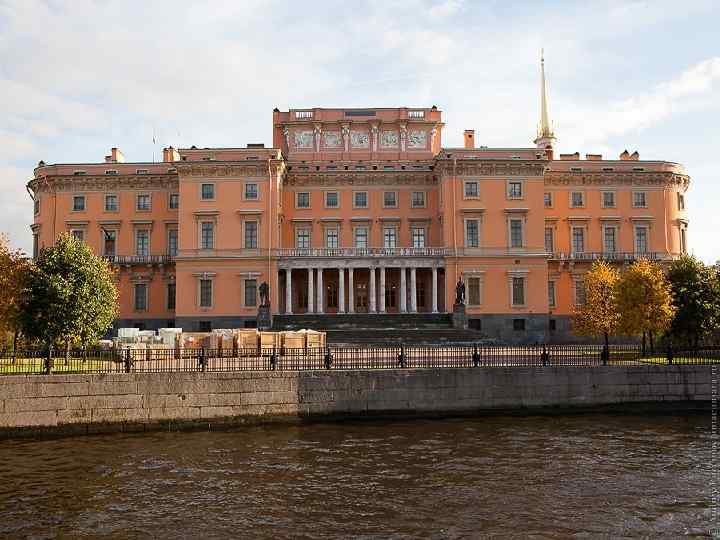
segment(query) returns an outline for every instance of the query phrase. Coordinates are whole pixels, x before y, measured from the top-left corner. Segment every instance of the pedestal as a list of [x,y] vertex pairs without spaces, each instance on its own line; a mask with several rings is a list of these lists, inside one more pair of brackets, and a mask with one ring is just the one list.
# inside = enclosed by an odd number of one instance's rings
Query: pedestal
[[457,304],[457,303],[453,305],[453,313],[452,318],[453,328],[458,329],[468,329],[468,324],[465,306],[465,304]]
[[269,305],[261,305],[258,309],[257,322],[257,326],[259,330],[266,331],[272,329],[272,317],[270,307]]

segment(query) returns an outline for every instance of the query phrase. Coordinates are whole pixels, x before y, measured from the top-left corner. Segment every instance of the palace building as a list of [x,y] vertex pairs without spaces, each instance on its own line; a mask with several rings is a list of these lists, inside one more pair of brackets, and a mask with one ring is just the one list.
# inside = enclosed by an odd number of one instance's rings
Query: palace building
[[584,295],[583,275],[599,257],[625,266],[640,256],[666,261],[685,253],[687,222],[684,198],[690,180],[679,163],[640,160],[637,152],[623,152],[616,160],[593,154],[555,154],[555,138],[548,116],[543,67],[541,71],[541,113],[538,134],[532,145],[515,148],[476,146],[474,130],[465,130],[463,148],[444,147],[442,113],[436,108],[299,109],[273,112],[273,145],[250,144],[242,148],[165,148],[162,162],[129,163],[115,147],[102,163],[39,164],[28,187],[34,199],[33,250],[52,245],[59,232],[70,232],[116,266],[120,298],[120,317],[115,327],[134,326],[150,329],[175,325],[191,331],[256,325],[261,282],[269,283],[271,313],[284,322],[312,314],[314,321],[375,317],[409,317],[453,312],[456,282],[462,277],[466,285],[466,310],[470,328],[507,342],[563,341],[570,339],[570,316]]

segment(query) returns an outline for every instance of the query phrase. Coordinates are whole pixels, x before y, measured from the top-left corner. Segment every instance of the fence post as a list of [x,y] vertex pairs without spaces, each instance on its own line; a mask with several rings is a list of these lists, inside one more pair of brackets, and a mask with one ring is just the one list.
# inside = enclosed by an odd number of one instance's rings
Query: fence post
[[205,350],[204,346],[200,348],[199,353],[199,365],[202,372],[206,372],[206,363]]
[[607,345],[603,345],[603,347],[601,353],[601,358],[603,366],[606,366],[608,362],[609,358],[609,348]]
[[49,375],[50,374],[52,373],[53,364],[52,351],[52,346],[48,346],[47,350],[46,351],[46,356],[44,364],[44,368],[45,374]]
[[124,365],[125,365],[125,371],[126,373],[130,373],[132,368],[132,362],[131,349],[129,346],[126,350]]
[[479,355],[477,344],[474,344],[473,352],[472,357],[472,363],[474,367],[478,367],[480,362],[480,353]]
[[668,344],[666,358],[667,356],[667,361],[668,365],[672,365],[673,363],[673,351],[672,344]]
[[276,370],[277,363],[276,350],[274,344],[273,347],[272,353],[270,357],[270,367],[272,371]]
[[397,363],[398,367],[403,368],[407,367],[406,366],[406,358],[404,348],[404,344],[401,344],[400,352],[397,357]]
[[324,365],[327,370],[331,369],[333,358],[332,354],[331,354],[329,346],[326,349],[326,353],[324,357]]
[[549,359],[549,354],[546,347],[546,343],[545,345],[544,343],[542,352],[540,356],[541,358],[541,362],[543,367],[547,367]]

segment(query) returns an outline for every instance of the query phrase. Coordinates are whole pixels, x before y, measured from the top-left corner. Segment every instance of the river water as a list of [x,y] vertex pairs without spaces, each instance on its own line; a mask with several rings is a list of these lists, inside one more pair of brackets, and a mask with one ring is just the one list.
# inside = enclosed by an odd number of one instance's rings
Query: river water
[[247,427],[225,432],[175,432],[103,435],[47,440],[0,441],[0,538],[9,538],[413,538],[528,538],[707,537],[711,519],[710,489],[713,463],[709,414],[684,416],[591,414],[566,416],[489,417],[469,419],[355,422]]

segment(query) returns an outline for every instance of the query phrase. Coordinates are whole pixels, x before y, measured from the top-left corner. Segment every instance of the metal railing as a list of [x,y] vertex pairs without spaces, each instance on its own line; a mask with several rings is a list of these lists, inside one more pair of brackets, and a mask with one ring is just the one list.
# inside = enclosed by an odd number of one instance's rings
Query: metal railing
[[661,258],[660,252],[555,252],[550,255],[550,260],[587,261],[604,260],[620,262],[625,261],[634,261],[641,258],[652,260],[657,260]]
[[174,256],[170,255],[147,255],[143,256],[137,255],[104,255],[103,258],[112,264],[124,265],[135,264],[168,264],[174,262]]
[[0,351],[0,375],[10,375],[91,373],[214,372],[254,371],[353,370],[451,368],[580,367],[612,366],[683,365],[720,364],[720,347],[704,347],[693,349],[670,349],[654,352],[644,351],[637,345],[612,345],[606,350],[600,345],[462,346],[401,347],[337,347],[294,349],[282,348],[264,349],[250,348],[204,349],[140,349],[122,348],[109,350],[59,351],[49,354],[41,350],[19,350],[15,353]]
[[443,257],[451,254],[452,250],[448,248],[438,247],[425,247],[421,248],[411,247],[396,247],[392,248],[378,247],[359,248],[355,247],[346,247],[344,248],[288,248],[274,249],[273,254],[278,257],[392,257],[404,256],[417,257]]

